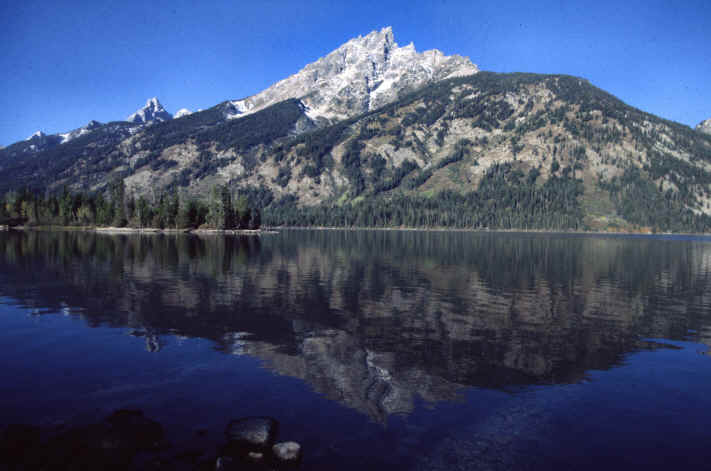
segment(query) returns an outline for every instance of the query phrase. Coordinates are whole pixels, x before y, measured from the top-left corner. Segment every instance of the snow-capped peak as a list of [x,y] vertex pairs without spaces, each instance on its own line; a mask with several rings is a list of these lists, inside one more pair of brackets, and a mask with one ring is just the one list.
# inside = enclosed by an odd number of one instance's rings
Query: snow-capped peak
[[142,124],[154,121],[164,121],[172,119],[172,115],[165,110],[156,97],[154,97],[147,100],[146,105],[127,118],[126,121],[134,123]]
[[176,112],[174,116],[174,120],[175,119],[192,114],[192,112],[186,108],[182,108]]
[[33,139],[34,138],[41,138],[46,136],[47,135],[40,130],[38,130],[26,139],[24,140],[28,141]]
[[296,74],[281,81],[261,92],[245,99],[230,102],[231,106],[226,112],[228,118],[240,117],[260,110],[270,105],[289,98],[301,98],[313,116],[319,116],[328,119],[341,119],[378,108],[397,99],[401,92],[414,90],[430,83],[453,77],[475,74],[479,68],[467,58],[458,55],[446,56],[437,49],[418,53],[412,43],[404,47],[398,47],[390,26],[350,40],[329,54],[306,66]]

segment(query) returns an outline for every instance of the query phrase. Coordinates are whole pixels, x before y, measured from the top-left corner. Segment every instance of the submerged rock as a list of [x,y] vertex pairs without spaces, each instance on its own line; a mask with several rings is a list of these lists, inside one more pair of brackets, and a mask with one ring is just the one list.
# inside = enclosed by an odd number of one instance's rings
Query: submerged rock
[[267,450],[274,444],[278,430],[278,423],[275,419],[268,417],[248,417],[242,419],[234,420],[229,423],[226,429],[226,435],[231,444],[246,448],[252,451],[260,451]]
[[273,455],[276,461],[281,464],[295,465],[299,463],[301,459],[301,446],[297,442],[289,441],[287,442],[276,443],[272,448]]
[[[164,469],[194,471],[230,470],[249,471],[269,471],[291,469],[301,463],[301,446],[295,442],[283,442],[275,444],[279,426],[275,419],[268,417],[250,417],[231,421],[226,428],[227,441],[224,445],[212,444],[216,448],[200,447],[196,442],[197,437],[193,437],[188,447],[173,448],[164,438],[163,426],[157,422],[148,418],[139,410],[118,410],[100,422],[72,427],[65,426],[44,428],[26,425],[9,425],[0,429],[0,470],[29,469],[44,469],[56,471],[74,471],[84,469],[98,469],[110,471],[125,471],[153,469]],[[201,430],[198,435],[207,436],[207,431]]]

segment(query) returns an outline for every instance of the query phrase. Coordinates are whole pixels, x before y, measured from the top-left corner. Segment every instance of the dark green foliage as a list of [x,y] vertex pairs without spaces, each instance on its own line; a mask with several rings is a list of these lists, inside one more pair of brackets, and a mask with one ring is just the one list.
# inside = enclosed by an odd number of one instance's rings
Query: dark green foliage
[[711,230],[711,217],[704,214],[696,214],[686,207],[689,202],[689,196],[683,191],[674,192],[670,190],[662,191],[636,167],[627,168],[621,177],[615,177],[608,181],[599,183],[602,189],[609,191],[618,212],[630,223],[651,228],[655,231],[688,232],[706,232]]
[[[231,194],[227,186],[216,187],[209,205],[190,197],[179,197],[177,193],[159,195],[154,202],[142,195],[137,199],[132,196],[127,196],[122,180],[114,180],[110,186],[108,199],[102,194],[71,193],[66,189],[59,195],[49,195],[44,197],[26,189],[19,192],[8,192],[0,202],[0,224],[20,225],[99,226],[174,228],[188,229],[203,226],[222,229],[249,228],[259,228],[261,221],[261,214],[258,209],[251,208],[246,196],[240,196],[238,208],[233,207]],[[270,201],[274,197],[255,190],[263,201]]]
[[263,208],[269,206],[274,200],[274,194],[270,189],[264,186],[254,187],[250,186],[248,187],[243,187],[236,190],[237,197],[245,197],[247,201],[247,206],[255,208]]
[[[174,145],[192,141],[202,150],[198,168],[181,175],[174,184],[187,187],[190,175],[196,178],[211,174],[231,161],[213,159],[209,148],[214,142],[217,150],[232,148],[239,154],[261,144],[269,144],[288,135],[304,112],[298,100],[287,100],[240,119],[224,120],[227,103],[174,120],[170,120],[143,127],[139,138],[140,150],[149,152],[137,160],[132,168],[117,176],[122,178],[149,164],[152,170],[165,169],[175,166],[174,162],[159,159],[163,150]],[[133,123],[117,122],[104,125],[65,144],[57,145],[37,153],[27,153],[11,158],[16,152],[13,145],[0,151],[0,163],[4,166],[0,176],[0,191],[23,187],[45,188],[61,178],[68,184],[77,184],[85,188],[105,183],[107,173],[124,163],[124,157],[118,150],[118,144],[129,136],[138,127]],[[72,171],[78,160],[82,160],[82,174]],[[248,168],[254,167],[256,160],[247,158],[243,163]]]
[[429,167],[429,168],[422,170],[419,174],[415,176],[407,182],[408,189],[414,189],[419,187],[425,183],[429,180],[433,174],[435,170],[433,167]]
[[443,159],[434,166],[422,171],[408,182],[408,188],[413,189],[422,185],[432,176],[435,171],[462,160],[470,155],[470,151],[468,147],[473,143],[467,139],[462,139],[457,144],[453,153],[449,156]]
[[420,167],[414,162],[410,160],[405,160],[400,166],[395,168],[390,179],[377,181],[374,187],[373,193],[377,194],[377,193],[389,191],[399,186],[404,178],[414,170]]
[[287,166],[283,166],[279,168],[278,174],[274,182],[278,184],[282,187],[286,187],[291,179],[291,168]]
[[[296,121],[304,116],[301,103],[292,99],[240,119],[224,120],[226,113],[235,111],[229,102],[183,118],[137,129],[129,123],[110,123],[66,144],[37,140],[46,150],[25,155],[28,144],[16,144],[0,151],[0,189],[32,188],[31,193],[59,192],[59,183],[70,188],[103,188],[103,197],[79,198],[69,191],[40,200],[22,197],[3,208],[0,218],[41,221],[46,213],[56,215],[58,223],[149,225],[173,227],[187,202],[168,211],[169,197],[155,196],[148,202],[123,194],[121,206],[112,203],[119,198],[108,181],[119,181],[137,170],[163,171],[177,164],[163,151],[176,144],[196,146],[200,155],[194,166],[175,173],[168,194],[210,175],[237,159],[249,175],[254,168],[273,159],[281,168],[273,183],[288,188],[294,167],[318,184],[335,165],[331,154],[335,146],[344,146],[341,170],[348,180],[346,190],[351,198],[361,195],[367,200],[357,204],[331,208],[335,216],[316,216],[322,208],[294,208],[298,195],[288,195],[277,201],[268,188],[249,188],[237,194],[248,198],[250,208],[271,206],[263,216],[267,220],[289,219],[293,213],[312,219],[341,221],[335,225],[361,224],[365,220],[378,225],[411,223],[415,225],[473,226],[507,227],[505,219],[532,227],[537,225],[516,212],[521,205],[541,217],[543,227],[558,227],[566,220],[572,228],[580,226],[580,218],[570,205],[556,206],[561,198],[570,199],[578,190],[578,180],[590,155],[601,155],[605,163],[620,168],[643,165],[636,175],[630,170],[617,180],[603,183],[621,215],[634,224],[677,230],[694,230],[705,225],[703,216],[689,216],[687,208],[702,209],[699,196],[708,197],[711,174],[700,163],[711,162],[711,138],[683,126],[637,110],[580,78],[558,75],[484,73],[442,81],[404,95],[395,103],[350,119],[293,137]],[[385,158],[365,150],[367,139],[378,138],[398,148],[409,147],[427,161],[433,161],[422,135],[443,147],[455,118],[467,118],[472,126],[489,131],[503,128],[504,133],[476,138],[482,157],[490,145],[509,145],[515,159],[524,149],[523,143],[542,138],[548,141],[525,148],[541,161],[526,175],[491,169],[477,192],[444,194],[422,200],[393,193],[394,189],[413,190],[426,183],[437,170],[464,160],[476,166],[477,160],[470,154],[473,143],[463,144],[436,165],[420,170],[411,160],[388,170]],[[548,87],[555,99],[542,110],[530,97],[529,85]],[[610,155],[609,143],[623,143],[634,146],[634,164],[628,155]],[[402,210],[390,206],[414,201],[429,216],[402,215]],[[196,201],[191,225],[207,214],[207,207]],[[553,178],[541,183],[540,168],[549,164]],[[463,204],[461,215],[450,214],[449,200]],[[548,124],[557,126],[546,133],[535,132]],[[504,202],[515,215],[504,216]],[[216,151],[234,150],[218,159]],[[500,201],[493,211],[492,193]],[[123,149],[134,157],[130,166]],[[229,184],[245,184],[242,176]],[[677,159],[676,152],[688,155],[688,159]],[[444,212],[434,217],[434,205]],[[518,98],[516,114],[511,97]],[[135,135],[131,141],[124,141],[133,131]],[[529,197],[518,191],[527,188]],[[235,225],[244,224],[241,215]],[[494,214],[488,220],[480,214]],[[374,216],[364,215],[375,208]]]
[[369,160],[373,172],[372,174],[374,180],[379,180],[387,165],[387,161],[383,157],[379,155],[372,155]]
[[53,146],[43,151],[12,155],[13,145],[0,151],[0,162],[3,168],[0,174],[0,192],[26,187],[35,188],[44,188],[50,183],[63,178],[66,184],[72,184],[78,177],[69,170],[78,160],[83,160],[84,176],[87,186],[101,183],[105,177],[105,173],[117,166],[115,149],[119,142],[130,135],[131,123],[108,123],[87,134],[78,137],[64,144]]
[[515,169],[509,164],[494,166],[487,173],[478,191],[462,194],[449,191],[443,191],[431,198],[396,194],[389,198],[381,196],[367,199],[359,203],[339,206],[297,207],[292,202],[284,201],[270,207],[265,212],[265,220],[270,225],[298,225],[389,227],[405,226],[416,227],[493,228],[582,229],[582,211],[578,200],[582,192],[582,182],[569,178],[553,178],[541,187],[535,186],[535,179]]
[[352,184],[354,197],[363,192],[365,188],[365,180],[361,168],[361,158],[360,154],[365,145],[357,138],[350,141],[342,158],[342,162],[344,167],[344,172],[346,176]]

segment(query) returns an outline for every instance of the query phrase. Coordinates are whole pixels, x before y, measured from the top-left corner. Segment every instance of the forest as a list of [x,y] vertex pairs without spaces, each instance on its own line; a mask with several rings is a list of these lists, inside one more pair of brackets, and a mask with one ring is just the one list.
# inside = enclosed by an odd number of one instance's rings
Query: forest
[[136,198],[131,194],[127,194],[123,180],[115,180],[109,185],[108,194],[96,193],[71,192],[66,189],[60,194],[41,195],[28,189],[7,192],[0,203],[0,225],[53,226],[92,226],[171,229],[188,229],[203,228],[228,230],[239,229],[259,229],[261,225],[261,213],[259,209],[250,207],[246,196],[233,195],[226,186],[214,186],[207,199],[203,200],[173,192],[162,193],[152,201],[143,196]]

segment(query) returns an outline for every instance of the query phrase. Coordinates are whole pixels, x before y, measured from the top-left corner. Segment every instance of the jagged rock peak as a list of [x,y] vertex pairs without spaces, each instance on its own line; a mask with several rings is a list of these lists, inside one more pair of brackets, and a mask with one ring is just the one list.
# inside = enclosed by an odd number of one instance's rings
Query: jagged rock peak
[[153,97],[147,101],[145,106],[137,111],[125,120],[129,122],[142,124],[154,121],[164,121],[172,119],[172,115],[165,110],[156,97]]
[[380,30],[350,40],[329,54],[306,66],[299,72],[248,98],[231,102],[233,106],[228,117],[233,118],[254,112],[288,98],[300,98],[307,108],[309,116],[314,119],[342,119],[378,108],[397,99],[400,94],[417,89],[429,83],[457,76],[471,75],[478,72],[478,67],[467,58],[458,55],[446,56],[438,49],[418,53],[412,43],[400,48],[395,41],[391,26]]
[[696,130],[707,134],[711,134],[711,118],[708,119],[704,121],[703,121],[696,126]]

